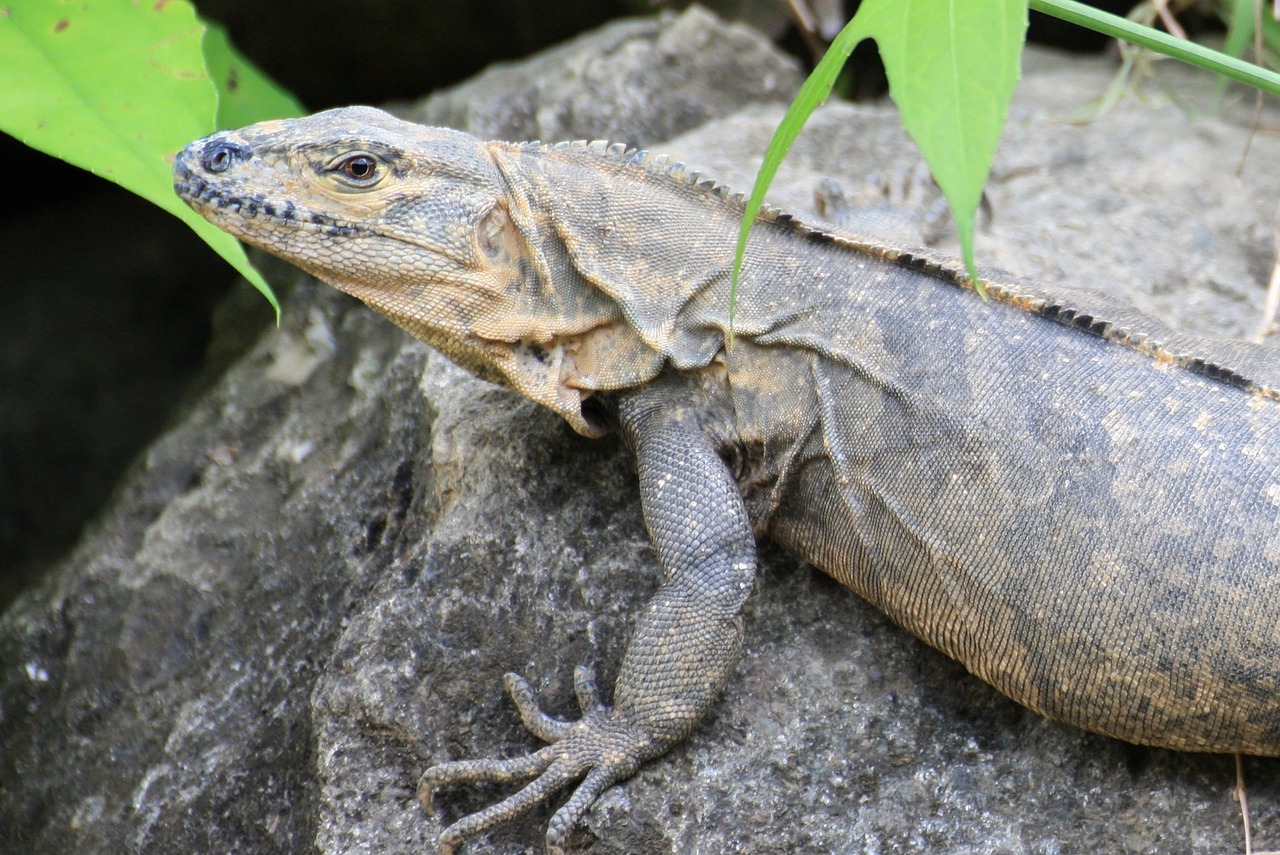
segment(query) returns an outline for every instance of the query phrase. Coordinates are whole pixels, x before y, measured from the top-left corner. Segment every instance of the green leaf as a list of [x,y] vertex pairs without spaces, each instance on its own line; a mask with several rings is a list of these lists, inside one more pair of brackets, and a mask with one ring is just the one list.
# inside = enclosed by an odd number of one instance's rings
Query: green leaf
[[777,167],[812,111],[825,101],[840,70],[855,46],[867,37],[875,39],[886,68],[891,95],[899,107],[905,127],[916,142],[950,204],[971,279],[980,291],[972,249],[976,212],[1004,123],[1018,72],[1027,19],[1027,0],[865,0],[852,20],[845,26],[801,89],[775,133],[748,201],[735,258],[730,300],[730,327],[738,277],[749,231]]
[[217,24],[206,23],[203,50],[209,75],[217,88],[219,95],[216,123],[218,129],[241,127],[268,119],[300,116],[305,113],[304,107],[289,93],[270,80],[263,72],[239,53],[229,41],[224,28]]
[[919,147],[950,206],[971,280],[978,285],[973,252],[973,235],[978,205],[1004,126],[1013,89],[1019,77],[1020,59],[1027,23],[1027,0],[952,0],[944,5],[934,0],[868,0],[857,13],[864,29],[875,39],[885,66],[892,97],[899,108],[904,126]]
[[1255,27],[1254,0],[1230,3],[1229,18],[1227,22],[1227,35],[1222,46],[1222,53],[1237,59],[1241,58],[1253,35]]
[[[1254,58],[1274,67],[1277,52],[1280,48],[1280,23],[1276,19],[1274,9],[1260,9],[1255,5],[1258,0],[1236,0],[1219,6],[1218,15],[1227,26],[1227,34],[1221,46],[1222,53],[1234,59],[1243,61],[1246,49],[1252,47],[1257,22],[1261,21],[1263,34],[1262,43],[1264,56]],[[1228,78],[1223,74],[1219,80],[1216,94],[1221,95]]]
[[115,182],[181,218],[265,294],[278,311],[278,305],[265,281],[250,265],[239,243],[194,213],[172,193],[171,156],[185,144],[214,130],[218,95],[204,68],[202,45],[205,30],[189,3],[178,0],[129,4],[111,0],[7,0],[0,9],[0,129],[27,144]]

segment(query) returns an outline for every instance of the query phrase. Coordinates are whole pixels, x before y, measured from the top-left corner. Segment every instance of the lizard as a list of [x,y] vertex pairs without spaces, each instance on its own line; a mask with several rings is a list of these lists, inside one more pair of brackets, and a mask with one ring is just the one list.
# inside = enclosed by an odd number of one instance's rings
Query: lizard
[[524,783],[515,794],[443,828],[438,843],[444,854],[577,784],[548,822],[545,846],[556,853],[599,795],[691,734],[728,681],[744,641],[743,605],[753,589],[757,538],[770,538],[858,593],[900,625],[1012,699],[1046,717],[1129,742],[1179,750],[1280,756],[1280,359],[1261,346],[1182,335],[1102,291],[1037,283],[982,269],[985,300],[960,266],[929,252],[892,247],[765,207],[758,216],[743,264],[731,344],[728,288],[743,197],[667,158],[618,144],[485,142],[462,132],[412,124],[370,107],[350,107],[220,132],[187,145],[174,160],[175,191],[219,227],[356,297],[470,372],[545,405],[585,437],[618,434],[634,451],[643,516],[663,579],[635,626],[607,704],[586,665],[573,674],[582,718],[566,722],[542,713],[530,683],[511,673],[504,679],[524,725],[548,745],[521,758],[441,761],[425,771],[418,793],[426,809],[441,787],[485,781]]

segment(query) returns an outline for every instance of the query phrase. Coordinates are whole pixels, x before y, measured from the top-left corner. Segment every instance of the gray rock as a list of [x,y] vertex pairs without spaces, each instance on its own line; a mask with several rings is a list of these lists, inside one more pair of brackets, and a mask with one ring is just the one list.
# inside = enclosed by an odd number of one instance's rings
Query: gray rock
[[316,108],[368,102],[373,93],[403,92],[407,97],[467,78],[498,59],[528,55],[613,19],[649,8],[647,1],[625,0],[502,0],[496,3],[455,0],[408,2],[404,0],[289,0],[265,3],[254,0],[199,0],[200,17],[222,23],[245,56],[266,70],[303,102]]
[[[655,561],[642,528],[628,453],[615,440],[585,441],[547,412],[465,375],[364,308],[297,274],[280,329],[265,336],[133,467],[106,513],[47,584],[24,595],[0,620],[0,849],[6,852],[428,852],[439,827],[413,798],[418,775],[439,758],[520,754],[535,746],[499,687],[504,670],[527,674],[551,713],[573,717],[572,667],[592,663],[609,686],[635,614],[657,584]],[[780,551],[765,546],[744,658],[720,703],[692,738],[602,798],[573,842],[580,852],[1215,853],[1242,850],[1231,759],[1137,748],[1048,722],[1018,707],[895,627],[849,592]],[[990,191],[996,218],[978,248],[985,260],[1038,278],[1115,283],[1176,326],[1232,334],[1251,329],[1267,272],[1278,141],[1257,138],[1243,182],[1230,177],[1246,131],[1228,120],[1187,121],[1175,108],[1131,100],[1087,127],[1055,123],[1104,91],[1112,71],[1104,63],[1032,56]],[[811,215],[839,213],[830,187],[821,213],[813,193],[832,177],[849,199],[867,199],[888,186],[909,216],[885,228],[906,231],[935,205],[928,193],[899,193],[917,164],[888,107],[831,106],[817,116],[784,167],[774,199]],[[709,122],[664,147],[744,189],[781,110],[764,105]],[[674,127],[658,95],[602,100],[592,118],[559,111],[565,101],[532,83],[524,116],[554,115],[564,136],[617,136],[609,118],[627,115],[633,132]],[[1258,844],[1280,846],[1280,762],[1246,761]],[[508,68],[511,78],[610,62],[621,79],[645,73],[651,54],[607,51],[612,37],[578,43],[581,56]],[[706,100],[681,115],[710,117],[740,84],[740,65],[673,67],[680,83]],[[538,852],[548,808],[474,843],[469,852]],[[448,820],[490,803],[506,790],[474,786],[441,793],[437,806]],[[743,36],[700,14],[706,46]]]
[[405,118],[427,124],[463,128],[483,138],[517,140],[580,138],[618,140],[641,146],[662,141],[751,104],[766,102],[788,103],[803,79],[795,61],[776,50],[760,33],[740,24],[727,24],[694,5],[681,14],[665,13],[658,17],[614,22],[523,62],[496,65],[468,82],[428,98],[422,105],[401,111]]

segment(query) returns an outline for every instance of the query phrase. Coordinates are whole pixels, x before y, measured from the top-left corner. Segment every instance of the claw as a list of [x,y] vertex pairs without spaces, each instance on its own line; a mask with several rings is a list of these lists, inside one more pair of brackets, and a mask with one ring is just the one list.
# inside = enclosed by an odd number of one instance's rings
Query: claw
[[433,792],[440,787],[462,783],[489,782],[499,783],[526,782],[522,789],[502,801],[464,817],[442,830],[439,839],[440,855],[453,855],[464,841],[522,815],[577,779],[584,779],[566,803],[552,817],[545,836],[548,853],[562,853],[564,842],[596,799],[611,785],[632,775],[644,761],[662,750],[658,742],[600,702],[593,670],[583,667],[575,671],[574,688],[584,716],[575,723],[562,722],[543,713],[529,684],[516,674],[507,674],[504,681],[526,727],[538,737],[552,744],[522,758],[446,761],[428,769],[420,780],[418,796],[425,810],[434,816]]
[[467,839],[523,815],[570,782],[577,776],[561,758],[553,763],[540,775],[512,796],[487,808],[464,817],[443,830],[439,838],[441,852],[452,851]]
[[577,826],[596,799],[615,782],[631,774],[620,775],[604,768],[597,767],[591,771],[569,799],[553,816],[549,823],[545,838],[546,848],[549,853],[560,852],[564,841]]
[[593,711],[603,710],[605,707],[600,700],[594,669],[584,665],[576,667],[574,675],[574,689],[581,712],[586,715]]
[[555,743],[562,739],[569,731],[572,725],[549,716],[542,711],[528,682],[518,674],[508,673],[503,676],[506,689],[516,706],[522,721],[527,729],[544,742]]
[[424,809],[431,815],[435,815],[433,800],[434,791],[443,786],[461,783],[490,782],[499,783],[529,780],[544,773],[556,759],[551,746],[523,757],[502,760],[498,759],[466,760],[441,763],[426,770],[419,782],[418,797]]

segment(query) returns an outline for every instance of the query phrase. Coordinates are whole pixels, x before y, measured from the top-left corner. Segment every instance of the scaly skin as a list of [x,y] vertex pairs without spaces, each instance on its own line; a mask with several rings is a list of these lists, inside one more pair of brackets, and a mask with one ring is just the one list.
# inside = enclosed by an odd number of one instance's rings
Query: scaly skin
[[775,211],[760,216],[744,267],[732,348],[726,348],[729,267],[742,201],[662,160],[616,146],[488,144],[458,132],[415,126],[364,107],[215,134],[184,149],[174,166],[177,192],[214,223],[358,297],[465,368],[544,404],[589,437],[617,430],[636,452],[643,512],[665,576],[628,646],[610,707],[600,703],[589,671],[575,677],[583,718],[570,724],[542,715],[526,682],[510,674],[506,683],[528,728],[550,746],[521,759],[442,762],[422,777],[423,804],[439,786],[476,781],[530,780],[521,792],[442,831],[442,853],[583,779],[548,827],[547,846],[554,852],[600,793],[692,732],[727,679],[742,643],[741,608],[754,582],[755,536],[770,536],[860,593],[908,629],[1011,697],[1049,717],[1129,741],[1184,750],[1280,755],[1280,394],[1280,361],[1267,349],[1181,337],[1105,295],[988,277],[984,302],[948,264],[807,226]]

